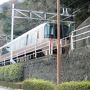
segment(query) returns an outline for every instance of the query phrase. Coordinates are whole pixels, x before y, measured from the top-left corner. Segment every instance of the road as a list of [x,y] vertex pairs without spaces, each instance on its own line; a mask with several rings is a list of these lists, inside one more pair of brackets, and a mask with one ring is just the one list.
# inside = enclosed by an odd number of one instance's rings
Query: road
[[23,90],[21,89],[13,89],[0,86],[0,90]]

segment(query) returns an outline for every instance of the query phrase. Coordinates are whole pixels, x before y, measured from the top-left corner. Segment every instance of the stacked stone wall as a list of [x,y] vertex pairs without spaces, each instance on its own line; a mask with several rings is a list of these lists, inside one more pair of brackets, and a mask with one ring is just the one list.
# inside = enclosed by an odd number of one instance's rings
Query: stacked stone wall
[[[80,48],[70,52],[70,54],[66,54],[62,55],[62,69],[61,74],[62,80],[63,82],[70,81],[77,81],[90,80],[90,48],[88,47],[82,47],[84,48]],[[24,77],[25,79],[30,78],[35,78],[49,80],[56,82],[56,57],[55,55],[53,56],[49,56],[41,58],[36,59],[29,61],[26,62],[24,70],[25,70],[24,75]]]

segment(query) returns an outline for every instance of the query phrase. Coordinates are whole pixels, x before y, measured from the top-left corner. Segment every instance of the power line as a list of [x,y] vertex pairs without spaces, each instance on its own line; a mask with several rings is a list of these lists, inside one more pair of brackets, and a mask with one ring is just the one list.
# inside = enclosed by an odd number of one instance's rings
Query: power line
[[[72,4],[76,3],[78,0],[71,2],[71,4],[69,4],[68,6],[66,6],[67,8],[70,7]],[[64,3],[65,5],[67,2]],[[63,3],[63,2],[62,2]]]
[[[83,7],[80,8],[73,12],[72,14],[76,14],[77,13],[82,9],[88,4],[90,3],[90,2],[88,2],[84,4]],[[71,17],[72,16],[69,16],[63,19],[62,20],[62,21],[67,19]]]
[[[68,8],[69,7],[74,4],[74,3],[79,2],[81,3],[82,1],[81,0],[76,0],[70,3],[70,4],[67,6],[66,7]],[[64,4],[68,3],[66,2]],[[90,1],[87,1],[90,2]],[[62,3],[63,3],[63,2]],[[84,3],[84,2],[83,3]]]
[[79,0],[75,0],[77,1],[73,1],[70,5],[66,6],[69,7],[78,1]]
[[73,14],[77,13],[79,11],[84,8],[87,4],[90,4],[90,2],[85,3],[81,8],[80,8],[73,12]]

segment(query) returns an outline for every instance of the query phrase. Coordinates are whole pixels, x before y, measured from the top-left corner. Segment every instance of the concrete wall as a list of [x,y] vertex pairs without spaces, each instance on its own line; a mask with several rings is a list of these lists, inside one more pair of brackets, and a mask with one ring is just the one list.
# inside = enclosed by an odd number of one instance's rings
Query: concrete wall
[[[66,54],[62,56],[62,71],[61,75],[62,77],[62,81],[79,81],[86,80],[90,80],[90,49],[89,47],[85,47],[83,48],[82,48],[75,50],[69,54]],[[25,67],[24,77],[25,79],[28,78],[36,78],[48,80],[52,80],[52,81],[56,82],[56,56],[47,56],[49,57],[40,58],[35,60],[29,61],[26,62]]]

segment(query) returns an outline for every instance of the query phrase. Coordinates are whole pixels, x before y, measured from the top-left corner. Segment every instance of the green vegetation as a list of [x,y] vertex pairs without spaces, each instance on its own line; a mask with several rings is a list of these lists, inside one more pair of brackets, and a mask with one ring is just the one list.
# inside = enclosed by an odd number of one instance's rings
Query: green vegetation
[[58,90],[90,90],[90,82],[67,82],[65,83],[64,83],[58,86],[57,89]]
[[[63,8],[64,7],[71,8],[72,11],[76,11],[75,16],[76,26],[77,26],[90,16],[90,1],[88,0],[74,0],[76,1],[70,0],[61,0],[61,4]],[[20,3],[16,2],[15,6],[16,8],[25,9],[34,10],[41,11],[50,12],[54,12],[58,11],[56,9],[56,0],[26,0],[22,3]],[[14,28],[14,35],[18,36],[19,35],[20,35],[25,32],[29,30],[42,22],[43,21],[34,20],[30,20],[22,19],[24,20],[18,19],[19,20],[15,19]],[[11,5],[10,3],[6,3],[2,5],[3,13],[0,13],[0,20],[2,20],[3,24],[3,30],[6,34],[10,34],[11,28]]]
[[6,87],[17,89],[30,90],[90,90],[90,82],[88,81],[84,82],[86,81],[78,82],[67,82],[57,85],[52,83],[52,82],[44,80],[36,79],[28,79],[30,80],[26,80],[22,82],[16,83],[14,82],[0,81],[0,85]]
[[62,0],[62,4],[67,7],[72,9],[75,13],[73,14],[75,14],[75,18],[76,26],[78,26],[80,24],[86,19],[90,16],[90,0],[74,0],[76,1],[72,0]]
[[[20,3],[16,2],[15,5],[16,8],[25,9],[32,10],[43,11],[47,11],[54,12],[56,10],[56,6],[55,2],[57,1],[53,0],[52,1],[51,3],[51,0],[25,0],[24,3]],[[40,24],[42,21],[34,20],[20,19],[15,19],[14,28],[14,35],[16,35],[17,36],[22,34],[34,27]],[[2,19],[3,25],[3,31],[8,35],[10,35],[11,27],[11,3],[6,3],[2,5],[3,11],[0,16],[1,16],[0,19],[1,21]]]
[[40,80],[32,79],[34,80],[26,80],[24,81],[23,86],[24,90],[54,90],[54,84],[53,83],[48,81]]
[[0,80],[3,81],[18,81],[23,80],[23,65],[21,64],[11,64],[13,65],[3,66],[5,67],[0,67]]
[[41,80],[37,80],[35,79],[33,80],[25,80],[23,84],[24,90],[90,90],[90,82],[84,82],[86,81],[80,82],[66,82],[59,85],[56,85],[48,81]]

